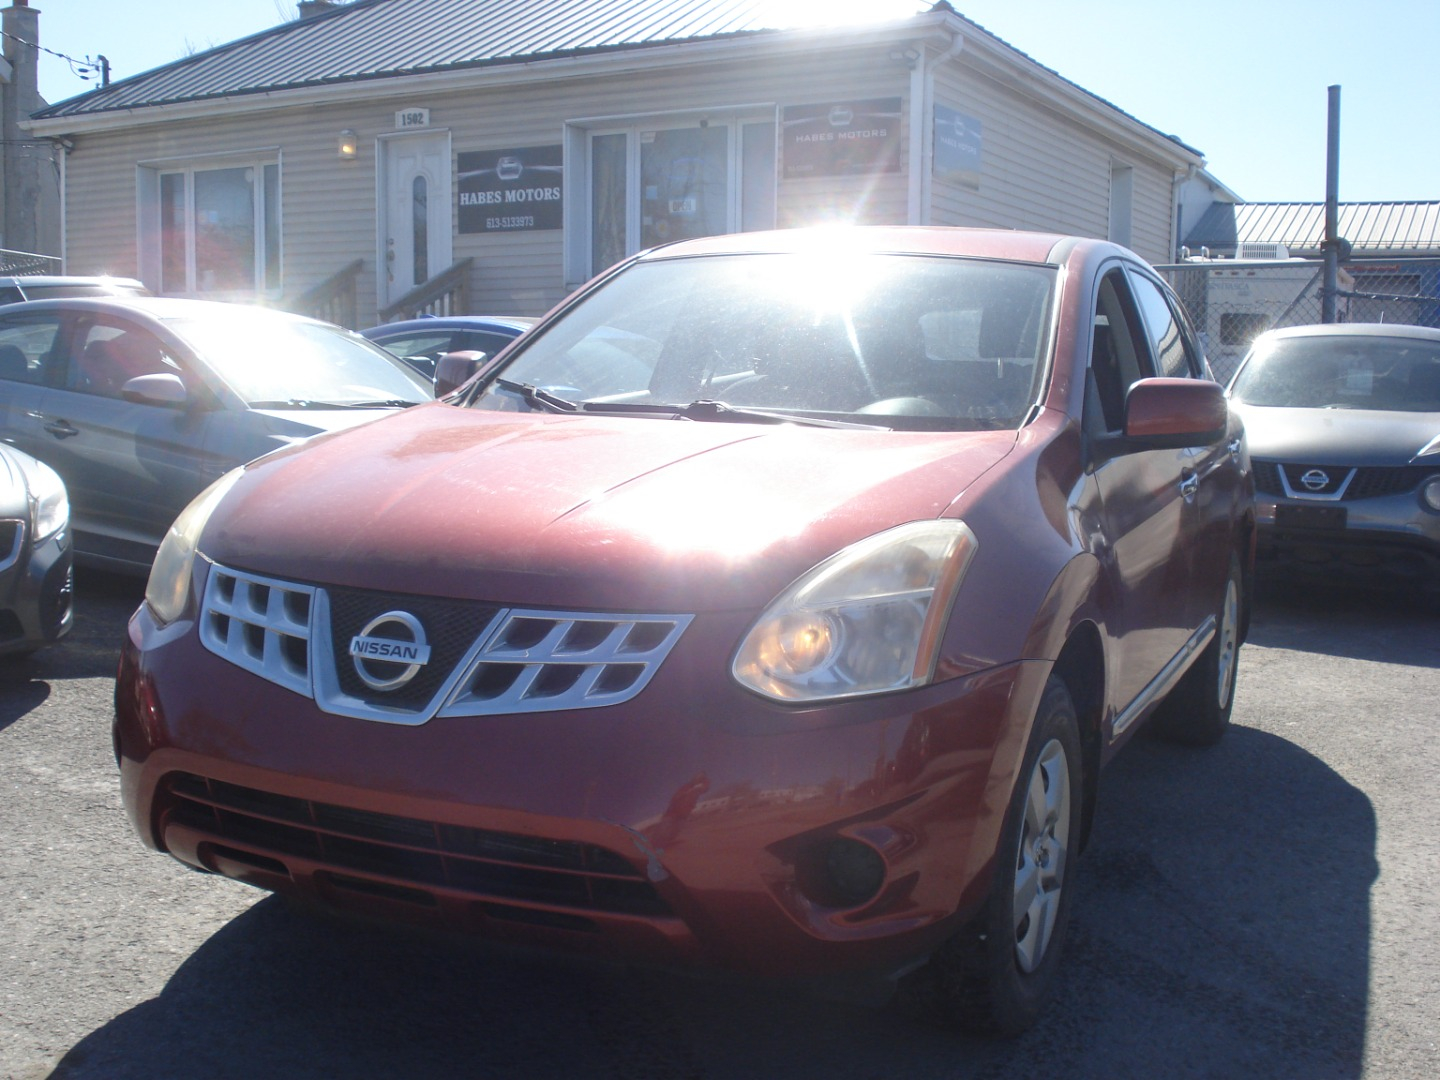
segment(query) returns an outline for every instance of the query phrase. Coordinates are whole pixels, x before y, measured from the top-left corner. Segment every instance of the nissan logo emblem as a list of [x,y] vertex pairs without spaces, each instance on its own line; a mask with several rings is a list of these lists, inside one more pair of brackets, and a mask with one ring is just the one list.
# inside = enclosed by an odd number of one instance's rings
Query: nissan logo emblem
[[1330,483],[1330,479],[1327,473],[1320,469],[1316,468],[1307,471],[1300,478],[1301,484],[1308,490],[1314,492],[1323,491]]
[[397,610],[384,613],[374,618],[350,641],[349,652],[357,675],[365,685],[376,691],[389,691],[399,689],[411,682],[430,658],[431,651],[421,624],[416,617],[407,612]]

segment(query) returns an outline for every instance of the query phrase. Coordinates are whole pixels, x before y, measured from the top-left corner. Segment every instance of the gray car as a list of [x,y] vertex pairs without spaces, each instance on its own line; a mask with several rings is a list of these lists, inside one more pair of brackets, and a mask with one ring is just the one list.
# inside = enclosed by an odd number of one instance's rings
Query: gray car
[[322,432],[347,428],[434,396],[429,382],[387,351],[344,329],[299,316],[255,307],[190,300],[136,297],[36,301],[0,308],[0,438],[50,465],[65,481],[73,509],[76,559],[114,569],[145,572],[172,519],[207,485],[237,465]]
[[1260,336],[1231,381],[1230,395],[1246,426],[1256,478],[1259,557],[1314,564],[1410,569],[1440,581],[1440,330],[1395,324],[1340,324],[1296,327],[1272,331]]
[[137,279],[106,276],[9,275],[0,277],[0,305],[32,300],[84,296],[150,295],[144,284]]
[[0,443],[0,655],[23,654],[61,638],[72,626],[72,558],[68,500],[64,484],[53,470],[26,454]]

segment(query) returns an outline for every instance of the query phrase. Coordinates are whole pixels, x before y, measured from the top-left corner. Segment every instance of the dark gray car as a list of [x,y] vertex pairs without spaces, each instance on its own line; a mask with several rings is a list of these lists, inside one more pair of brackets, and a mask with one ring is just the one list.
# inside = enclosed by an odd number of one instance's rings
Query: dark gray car
[[242,305],[162,298],[80,298],[15,304],[0,310],[0,438],[49,464],[64,478],[73,508],[76,558],[113,568],[146,571],[167,526],[197,493],[236,465],[325,431],[351,427],[393,410],[433,398],[429,383],[393,355],[345,329],[286,313]]
[[0,655],[22,654],[61,638],[72,626],[72,557],[67,492],[59,476],[42,462],[0,442]]
[[1395,324],[1340,324],[1296,327],[1272,331],[1259,337],[1232,380],[1229,393],[1246,426],[1256,476],[1259,555],[1306,563],[1417,568],[1440,581],[1440,330]]

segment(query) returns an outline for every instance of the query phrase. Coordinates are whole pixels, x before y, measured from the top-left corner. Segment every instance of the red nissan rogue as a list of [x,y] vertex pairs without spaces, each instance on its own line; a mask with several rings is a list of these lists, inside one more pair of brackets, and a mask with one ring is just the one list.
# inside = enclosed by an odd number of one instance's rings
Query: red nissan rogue
[[145,843],[180,860],[329,910],[634,961],[813,979],[858,974],[910,979],[967,1028],[1013,1034],[1035,1019],[1061,954],[1076,865],[1105,763],[1147,722],[1180,741],[1210,744],[1226,731],[1247,618],[1253,543],[1252,480],[1243,436],[1175,298],[1147,265],[1112,243],[1052,235],[957,229],[857,228],[717,236],[647,251],[600,276],[441,400],[265,457],[216,481],[170,528],[129,631],[117,685],[116,745],[127,812]]

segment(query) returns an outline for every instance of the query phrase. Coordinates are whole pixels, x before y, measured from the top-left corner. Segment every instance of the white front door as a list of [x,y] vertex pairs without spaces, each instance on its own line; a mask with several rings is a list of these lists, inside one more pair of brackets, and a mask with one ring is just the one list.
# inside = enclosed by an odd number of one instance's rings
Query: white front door
[[450,266],[452,255],[452,197],[450,139],[449,132],[430,132],[382,139],[381,227],[379,237],[379,295],[381,308],[388,305]]

